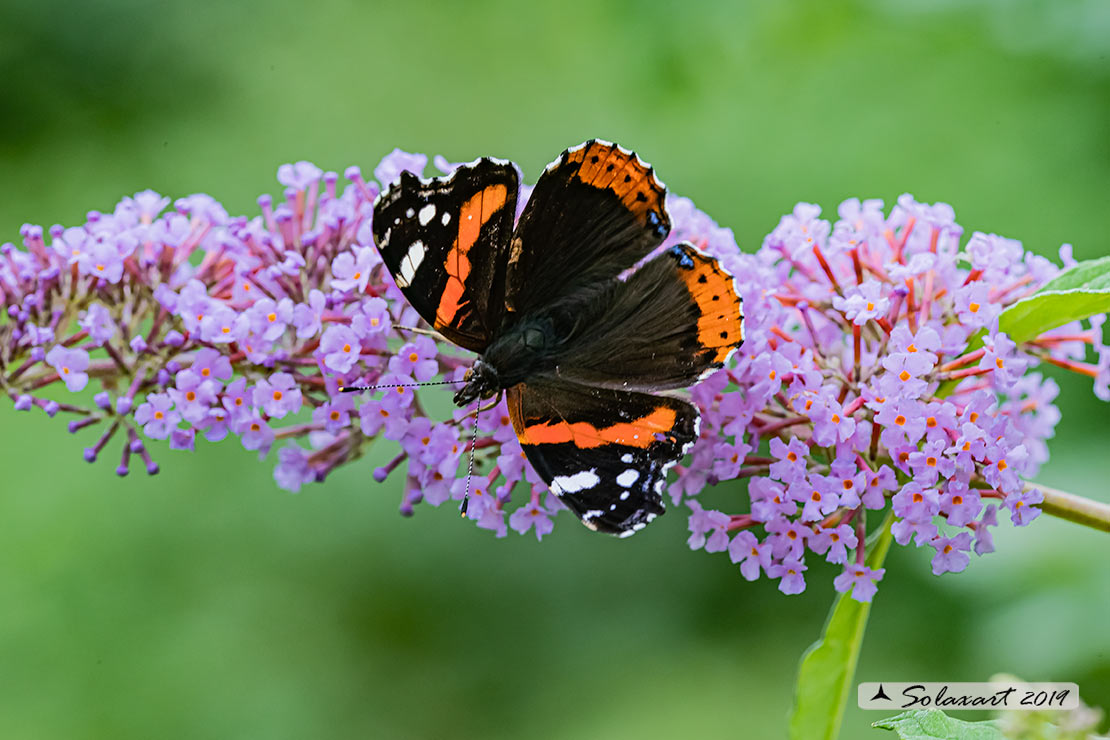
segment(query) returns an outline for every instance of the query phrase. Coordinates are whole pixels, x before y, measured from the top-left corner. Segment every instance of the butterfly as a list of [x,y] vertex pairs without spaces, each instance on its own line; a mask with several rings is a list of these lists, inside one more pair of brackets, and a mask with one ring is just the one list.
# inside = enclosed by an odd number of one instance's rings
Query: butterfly
[[743,340],[742,304],[733,278],[718,261],[687,242],[658,250],[670,231],[665,186],[635,153],[606,141],[592,140],[563,152],[541,175],[517,220],[521,175],[514,163],[487,157],[459,167],[449,177],[422,179],[407,170],[374,201],[372,234],[386,266],[412,307],[447,340],[479,355],[453,400],[460,406],[505,394],[511,423],[528,460],[553,493],[591,529],[621,536],[632,535],[664,511],[662,495],[668,469],[683,457],[698,437],[699,413],[691,403],[664,392],[687,387],[723,365]]

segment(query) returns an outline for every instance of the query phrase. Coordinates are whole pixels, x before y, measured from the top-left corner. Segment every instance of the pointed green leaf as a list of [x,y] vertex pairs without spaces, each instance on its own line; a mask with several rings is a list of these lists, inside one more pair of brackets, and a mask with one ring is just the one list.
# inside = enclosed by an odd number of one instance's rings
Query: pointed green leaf
[[[1042,333],[1074,321],[1110,311],[1110,256],[1082,262],[1066,270],[1044,285],[1039,291],[1009,306],[999,315],[999,329],[1018,344],[1034,339]],[[971,352],[979,348],[986,333],[980,329],[969,337],[966,351]],[[940,383],[936,396],[942,398],[952,393],[959,381],[946,380]]]
[[[852,693],[852,684],[871,604],[856,601],[845,594],[839,594],[829,615],[822,638],[811,646],[802,657],[795,689],[795,698],[790,723],[790,739],[795,740],[835,740],[838,734],[846,705]],[[878,537],[867,559],[867,567],[874,569],[881,567],[891,544],[892,513],[888,512]]]
[[901,740],[1006,740],[996,720],[969,722],[949,717],[941,710],[929,709],[908,711],[893,717],[873,723],[873,727],[896,731]]
[[1084,261],[1065,271],[1047,283],[1036,293],[1017,302],[1003,311],[999,318],[999,329],[1004,332],[1014,341],[1019,343],[1033,339],[1044,332],[1074,321],[1110,311],[1110,257],[1104,257],[1096,260]]

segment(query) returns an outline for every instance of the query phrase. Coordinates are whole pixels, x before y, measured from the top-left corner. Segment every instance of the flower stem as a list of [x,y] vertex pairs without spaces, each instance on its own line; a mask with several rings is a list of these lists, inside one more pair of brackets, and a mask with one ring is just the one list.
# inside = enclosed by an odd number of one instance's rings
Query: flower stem
[[1026,483],[1025,490],[1037,489],[1044,495],[1044,501],[1039,506],[1047,514],[1102,531],[1110,533],[1110,504],[1090,499],[1039,484]]

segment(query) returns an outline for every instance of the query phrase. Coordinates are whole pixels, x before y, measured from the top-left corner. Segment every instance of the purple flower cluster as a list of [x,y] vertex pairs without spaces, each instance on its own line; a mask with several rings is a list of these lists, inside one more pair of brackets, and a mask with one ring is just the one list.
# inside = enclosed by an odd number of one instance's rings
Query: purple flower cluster
[[[23,250],[6,243],[0,250],[0,300],[8,317],[0,326],[0,378],[17,409],[71,414],[71,432],[99,425],[102,431],[83,452],[93,462],[112,440],[123,436],[118,474],[127,474],[132,453],[142,456],[149,473],[158,472],[143,440],[168,440],[172,449],[193,449],[198,435],[211,442],[230,437],[265,456],[277,440],[291,440],[279,450],[275,478],[282,487],[296,491],[304,482],[323,479],[337,464],[360,457],[369,439],[378,434],[402,443],[412,477],[422,485],[440,479],[453,482],[463,450],[458,422],[431,424],[411,386],[358,405],[356,396],[338,393],[338,386],[355,382],[413,384],[468,364],[463,359],[441,354],[433,340],[398,328],[419,321],[381,265],[369,231],[372,204],[381,187],[352,166],[341,189],[338,175],[304,162],[280,167],[277,180],[286,188],[279,202],[263,195],[258,217],[232,217],[211,197],[196,194],[174,202],[148,190],[121,201],[111,213],[89,212],[86,224],[74,228],[23,226]],[[374,173],[383,184],[406,168],[422,173],[427,158],[395,152]],[[91,380],[98,387],[88,407],[47,397],[59,381],[71,393],[83,393]]]
[[[206,194],[171,200],[149,191],[122,200],[111,213],[91,212],[82,227],[22,227],[22,247],[0,246],[0,381],[17,409],[68,415],[70,432],[98,428],[83,456],[92,463],[114,439],[121,453],[117,474],[127,475],[134,454],[155,474],[145,440],[168,440],[172,450],[232,438],[265,457],[280,439],[274,478],[291,492],[360,457],[377,436],[396,442],[396,456],[372,473],[376,480],[403,475],[402,513],[469,496],[467,518],[503,537],[509,528],[543,538],[562,506],[527,464],[503,403],[479,414],[459,409],[447,420],[425,412],[426,394],[442,394],[441,386],[419,389],[419,383],[460,380],[472,357],[408,329],[421,323],[381,263],[370,230],[373,199],[405,169],[422,175],[428,158],[396,150],[380,163],[371,182],[354,166],[341,178],[305,162],[279,167],[282,199],[259,198],[260,215],[232,217]],[[1109,397],[1110,355],[1101,338],[1102,317],[1049,332],[1019,347],[996,328],[999,311],[1053,277],[1058,268],[1008,239],[976,233],[965,242],[948,206],[925,206],[904,195],[887,216],[878,201],[846,201],[833,224],[820,219],[818,207],[800,203],[750,256],[740,253],[732,236],[683,198],[668,198],[674,228],[665,246],[688,239],[716,256],[735,274],[744,299],[746,340],[731,364],[691,389],[702,414],[701,437],[669,488],[674,504],[690,507],[690,547],[726,552],[749,581],[765,572],[788,594],[802,591],[810,553],[844,567],[834,586],[869,601],[882,574],[863,563],[867,511],[893,507],[897,542],[932,546],[934,573],[963,570],[970,551],[992,551],[990,531],[1002,506],[1018,526],[1035,518],[1040,495],[1023,483],[1047,457],[1045,443],[1058,419],[1055,383],[1027,370],[1042,360],[1095,376],[1097,395]],[[714,487],[728,495],[734,515],[703,507],[698,496]],[[374,393],[338,393],[348,385],[390,386]],[[736,500],[741,489],[719,483],[745,479],[750,503]],[[446,174],[456,166],[437,156],[435,166]],[[1084,362],[1089,347],[1099,354],[1098,365]],[[474,476],[465,475],[468,454],[474,454]]]
[[[1025,483],[1048,457],[1046,443],[1060,417],[1053,403],[1058,384],[1029,369],[1043,360],[1094,377],[1098,396],[1106,399],[1110,354],[1100,336],[1103,316],[1061,327],[1019,346],[997,328],[1003,308],[1032,293],[1060,271],[1051,261],[1024,251],[1020,242],[976,232],[965,241],[950,206],[921,204],[904,194],[887,215],[880,201],[845,200],[834,223],[821,219],[818,206],[802,203],[780,221],[755,254],[740,254],[728,236],[713,231],[702,244],[735,274],[744,299],[746,340],[732,363],[692,389],[703,416],[701,436],[670,488],[672,502],[690,507],[690,547],[726,552],[749,581],[765,572],[788,594],[802,591],[809,553],[844,567],[833,586],[869,602],[884,571],[868,569],[864,561],[867,512],[893,508],[895,541],[933,548],[933,573],[964,570],[972,550],[981,555],[994,550],[990,529],[1003,509],[1015,525],[1024,526],[1038,516],[1042,493]],[[713,489],[733,479],[746,479],[750,505],[729,504],[743,514],[706,509],[696,497]],[[1089,346],[1099,355],[1099,365],[1083,362]],[[1074,264],[1067,245],[1060,250],[1065,265]]]

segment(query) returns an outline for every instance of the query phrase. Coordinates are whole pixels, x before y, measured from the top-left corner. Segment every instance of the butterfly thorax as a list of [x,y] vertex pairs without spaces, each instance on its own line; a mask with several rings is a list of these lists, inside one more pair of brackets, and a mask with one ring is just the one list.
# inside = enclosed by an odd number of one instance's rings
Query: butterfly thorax
[[464,406],[477,398],[489,398],[532,377],[549,372],[554,369],[558,339],[555,326],[549,318],[529,318],[521,320],[495,339],[466,374],[467,384],[456,393],[454,400],[458,406]]

